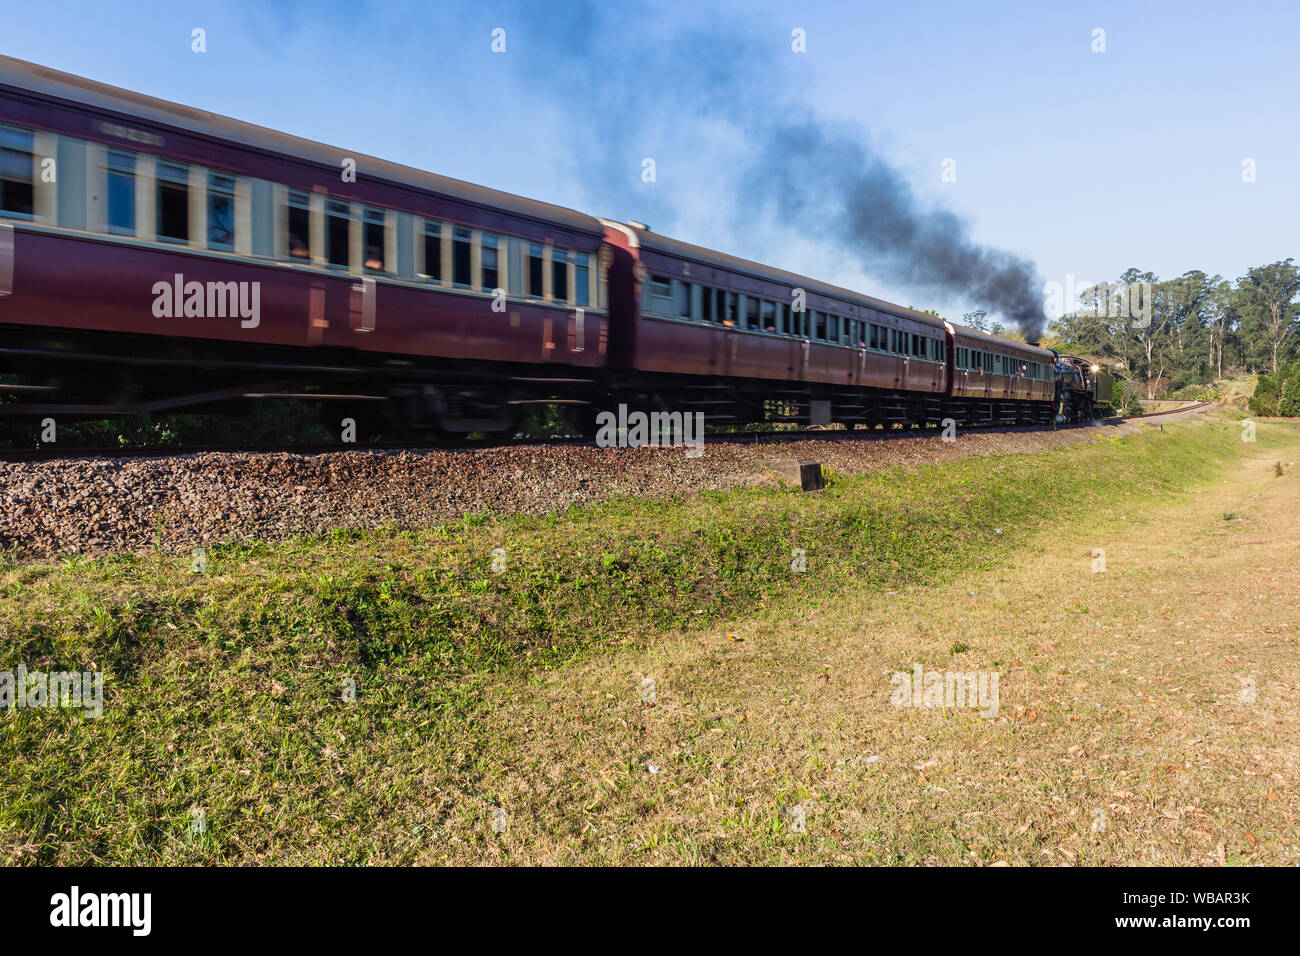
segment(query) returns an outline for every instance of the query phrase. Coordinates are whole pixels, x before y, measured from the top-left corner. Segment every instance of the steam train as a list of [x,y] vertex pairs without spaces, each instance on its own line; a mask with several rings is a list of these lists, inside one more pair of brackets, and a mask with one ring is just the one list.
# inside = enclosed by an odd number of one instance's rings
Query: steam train
[[0,56],[0,417],[100,418],[144,412],[239,411],[256,402],[309,398],[373,434],[508,433],[540,406],[559,406],[583,429],[610,406],[702,413],[709,424],[773,421],[870,427],[954,421],[961,425],[1072,422],[1100,414],[1109,399],[1109,377],[1085,361],[966,327],[815,280],[661,236],[643,224],[615,222],[371,158]]

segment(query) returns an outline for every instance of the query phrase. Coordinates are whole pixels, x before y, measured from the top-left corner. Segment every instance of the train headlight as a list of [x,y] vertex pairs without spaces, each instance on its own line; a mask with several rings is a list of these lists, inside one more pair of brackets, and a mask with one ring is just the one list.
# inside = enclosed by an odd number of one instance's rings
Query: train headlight
[[1091,371],[1093,372],[1097,372],[1101,369],[1099,365],[1092,365],[1091,367]]

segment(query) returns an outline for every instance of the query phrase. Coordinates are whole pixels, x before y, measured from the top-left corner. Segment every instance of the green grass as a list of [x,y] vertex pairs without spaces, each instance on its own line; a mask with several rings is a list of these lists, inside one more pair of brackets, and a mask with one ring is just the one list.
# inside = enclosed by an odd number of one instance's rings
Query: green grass
[[[715,629],[720,622],[844,586],[882,590],[997,566],[1003,555],[1051,521],[1086,514],[1100,503],[1139,507],[1211,478],[1247,447],[1235,423],[1222,419],[1092,441],[1046,454],[968,459],[951,464],[853,477],[835,476],[821,495],[760,488],[663,502],[621,500],[540,519],[474,517],[428,529],[346,532],[275,544],[219,545],[208,550],[206,574],[191,574],[189,553],[8,565],[0,571],[0,670],[96,668],[105,671],[105,714],[98,721],[54,710],[0,712],[0,861],[48,863],[401,863],[415,858],[466,794],[487,808],[495,796],[475,790],[485,765],[509,758],[510,741],[494,732],[481,690],[495,681],[523,682],[630,642],[645,644],[671,629]],[[790,572],[794,548],[806,549],[810,575]],[[190,812],[199,807],[207,817],[206,833],[189,833]],[[493,548],[506,549],[506,569],[492,572]],[[342,700],[346,681],[356,682],[356,702]]]

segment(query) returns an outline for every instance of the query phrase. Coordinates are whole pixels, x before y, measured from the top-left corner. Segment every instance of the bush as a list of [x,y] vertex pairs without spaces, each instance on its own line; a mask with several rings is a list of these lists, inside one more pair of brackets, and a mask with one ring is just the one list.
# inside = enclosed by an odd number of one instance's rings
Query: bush
[[1224,399],[1224,392],[1222,387],[1212,382],[1190,384],[1171,393],[1168,398],[1172,400],[1189,401],[1208,401],[1219,402]]
[[1300,417],[1300,360],[1279,369],[1277,375],[1261,375],[1254,393],[1248,402],[1252,414],[1265,417]]
[[1136,415],[1143,413],[1143,407],[1138,397],[1138,386],[1134,382],[1119,378],[1114,379],[1111,405],[1117,415]]

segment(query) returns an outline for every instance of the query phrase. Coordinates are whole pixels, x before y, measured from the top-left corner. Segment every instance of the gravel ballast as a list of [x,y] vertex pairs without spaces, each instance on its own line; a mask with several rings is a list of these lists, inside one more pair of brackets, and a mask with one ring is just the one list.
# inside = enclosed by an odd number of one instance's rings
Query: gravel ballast
[[21,560],[71,554],[98,555],[155,550],[186,551],[200,544],[253,539],[272,540],[344,529],[417,528],[473,513],[518,513],[535,515],[624,495],[652,499],[780,481],[763,463],[774,458],[808,457],[841,474],[984,455],[1043,451],[1093,439],[1099,431],[1111,437],[1183,415],[1086,428],[961,434],[956,442],[943,442],[933,433],[906,435],[783,440],[767,434],[759,441],[706,442],[702,457],[688,458],[682,448],[603,448],[569,445],[531,445],[472,450],[343,451],[309,455],[286,453],[212,453],[160,458],[92,458],[0,464],[0,546]]

